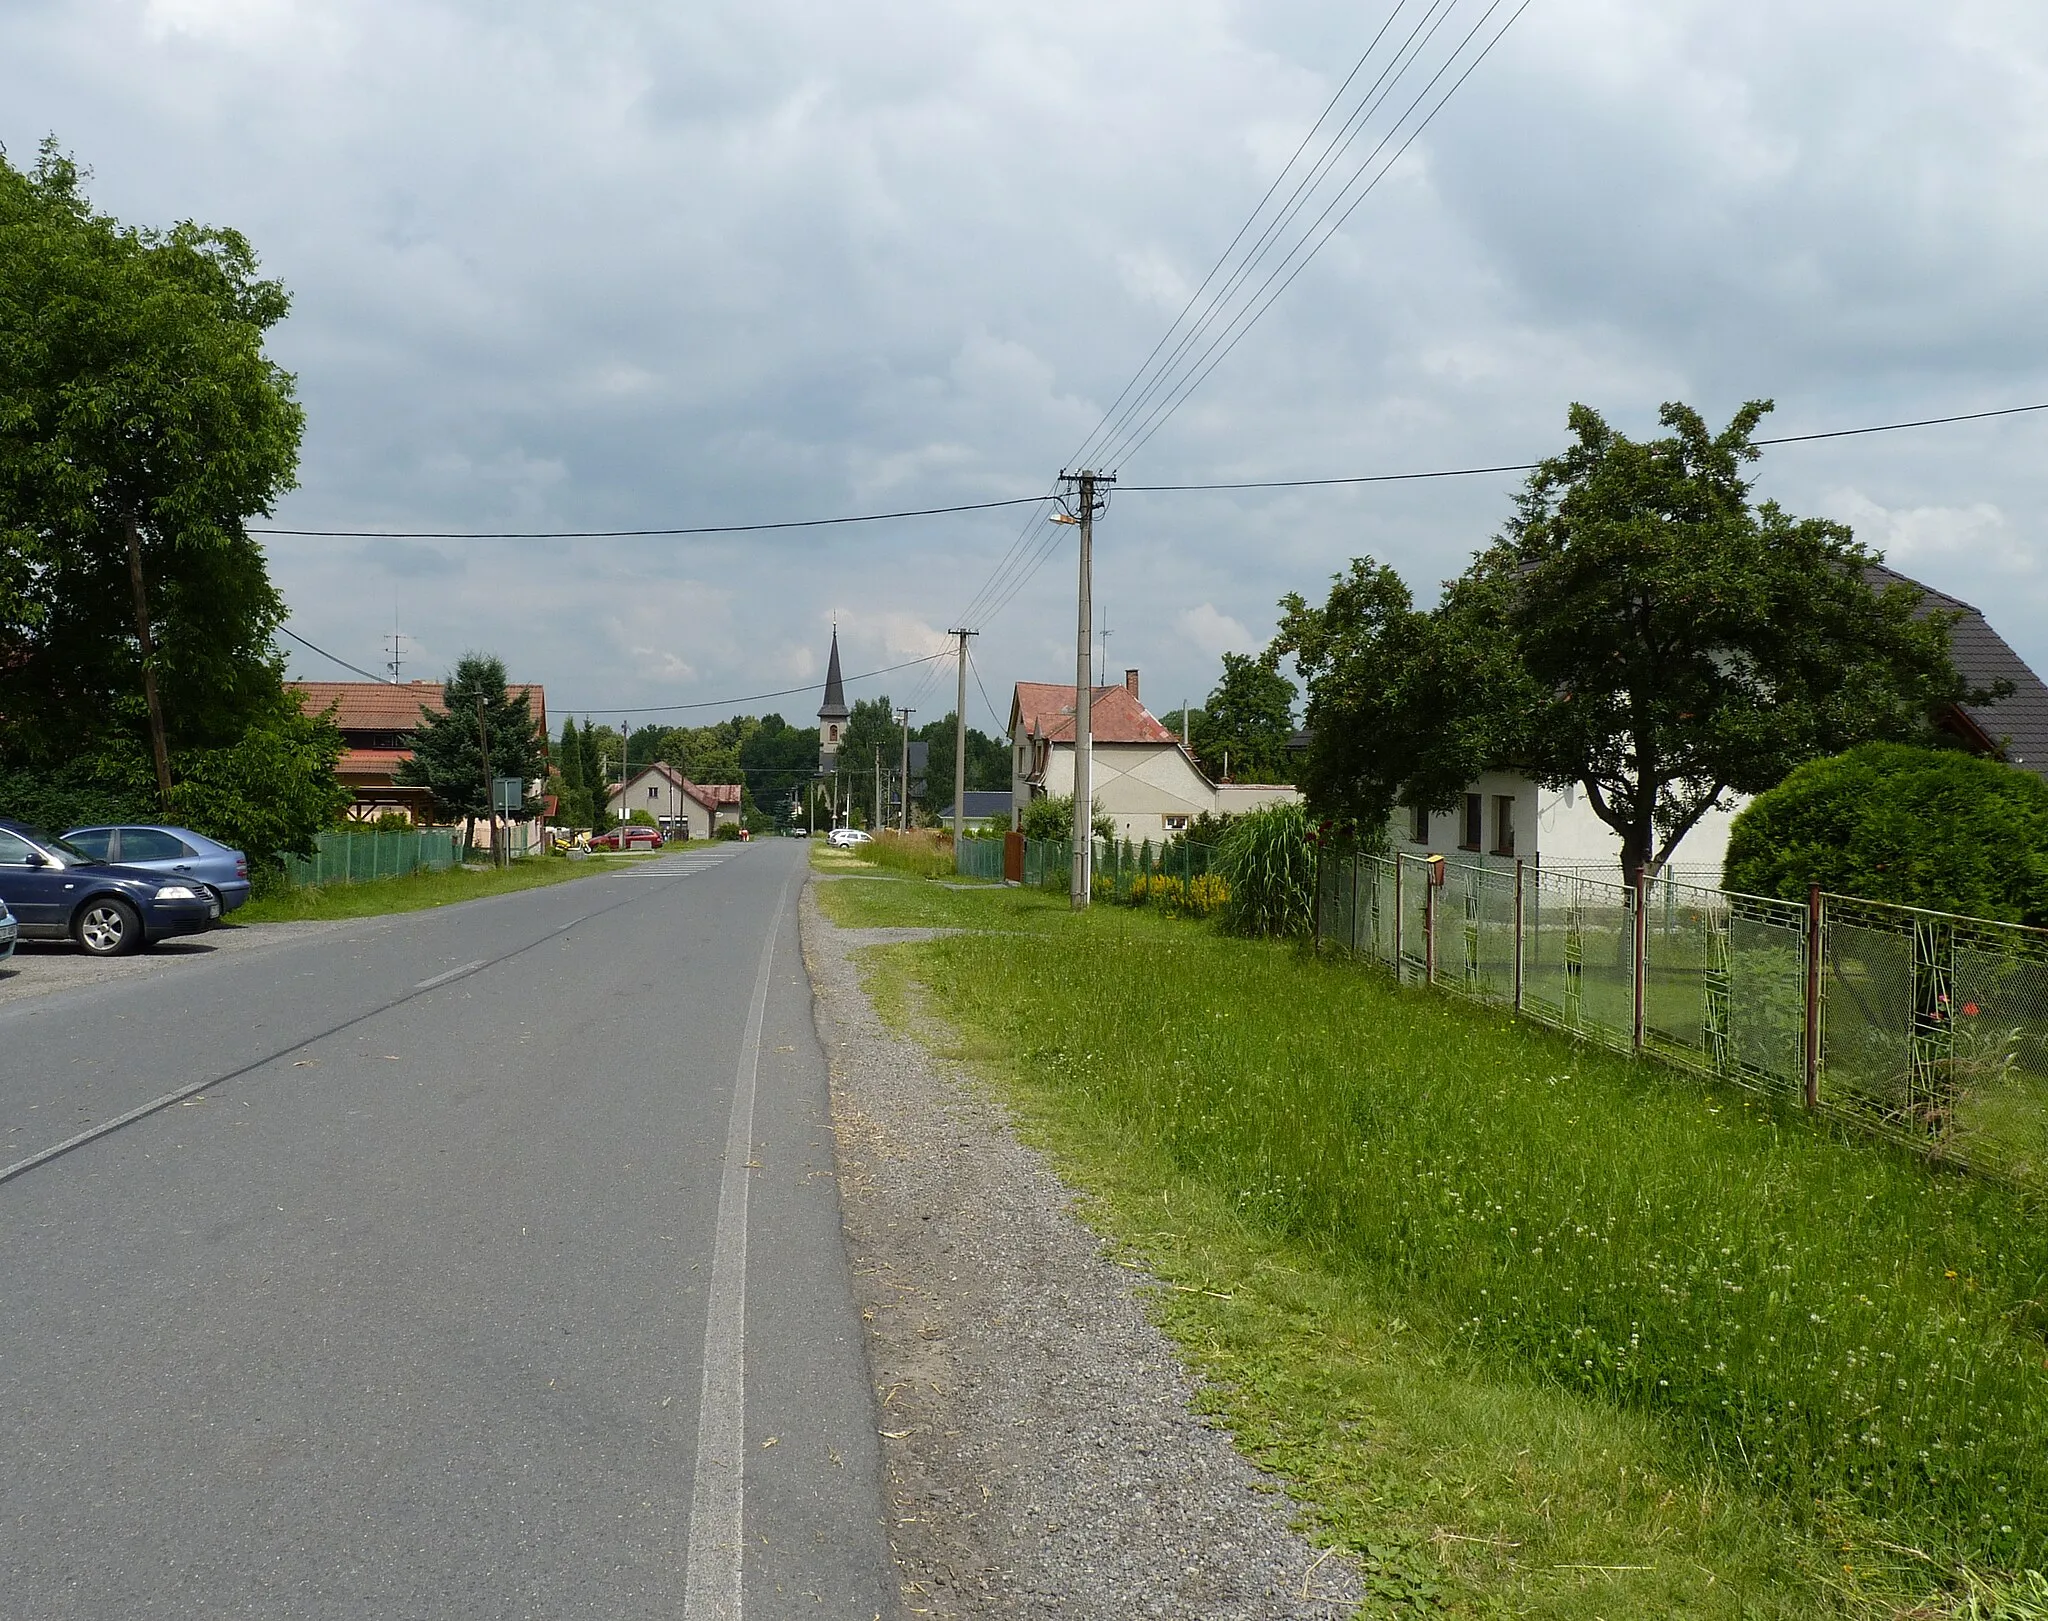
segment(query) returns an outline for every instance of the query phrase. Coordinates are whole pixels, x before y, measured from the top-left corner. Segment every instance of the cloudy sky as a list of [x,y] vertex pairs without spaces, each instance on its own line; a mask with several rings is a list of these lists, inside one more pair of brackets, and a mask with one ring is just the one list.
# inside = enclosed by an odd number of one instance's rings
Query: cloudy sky
[[[276,515],[285,527],[396,530],[597,529],[739,523],[1037,495],[1093,431],[1396,6],[1315,0],[1029,0],[1005,6],[912,0],[582,5],[556,0],[7,0],[0,4],[0,140],[18,163],[50,132],[92,170],[95,202],[137,224],[193,218],[244,230],[296,301],[274,344],[310,411],[300,485]],[[2048,401],[2048,11],[2035,0],[1537,0],[1261,322],[1120,471],[1125,484],[1328,476],[1519,462],[1556,450],[1574,398],[1638,432],[1674,397],[1722,418],[1748,396],[1778,401],[1766,433],[1791,433]],[[729,538],[549,542],[277,538],[271,559],[302,636],[375,671],[395,622],[408,638],[406,674],[440,674],[464,648],[493,649],[564,712],[711,700],[815,680],[835,616],[851,673],[931,653],[1020,536],[1021,510]],[[1397,563],[1424,594],[1459,569],[1508,508],[1509,477],[1336,490],[1120,497],[1098,529],[1097,596],[1112,670],[1137,665],[1155,710],[1208,689],[1222,650],[1262,646],[1283,591],[1312,591],[1360,552]],[[1771,451],[1759,487],[1795,511],[1841,517],[1908,572],[1981,605],[2037,668],[2048,670],[2048,414]],[[977,671],[998,708],[1012,680],[1072,678],[1072,530],[1028,529],[1057,548],[992,616],[978,611]],[[1440,0],[1441,48],[1486,12],[1486,0]],[[915,697],[926,718],[951,707],[949,669]],[[863,686],[906,698],[918,671]],[[296,652],[295,674],[345,673]]]

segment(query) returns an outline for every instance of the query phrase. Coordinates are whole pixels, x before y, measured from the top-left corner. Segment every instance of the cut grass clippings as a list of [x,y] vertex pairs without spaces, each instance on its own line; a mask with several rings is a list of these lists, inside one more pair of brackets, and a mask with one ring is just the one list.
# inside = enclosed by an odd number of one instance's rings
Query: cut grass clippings
[[902,882],[823,885],[820,904],[841,923],[934,922],[1002,931],[890,949],[871,958],[884,1012],[906,1008],[913,978],[965,1057],[1002,1086],[1028,1132],[1091,1197],[1091,1218],[1172,1284],[1156,1305],[1247,1453],[1285,1475],[1326,1537],[1365,1555],[1385,1614],[1698,1615],[2048,1615],[2038,1570],[2048,1478],[2048,1376],[2039,1313],[2048,1289],[2048,1224],[2013,1191],[1925,1167],[1892,1146],[1843,1140],[1797,1115],[1427,993],[1401,991],[1371,971],[1116,908],[1072,918],[1057,898]]
[[577,862],[556,856],[515,861],[508,867],[470,871],[460,867],[351,884],[340,883],[282,891],[252,900],[230,915],[228,926],[259,923],[342,920],[415,911],[592,876],[647,860],[650,855],[607,852]]

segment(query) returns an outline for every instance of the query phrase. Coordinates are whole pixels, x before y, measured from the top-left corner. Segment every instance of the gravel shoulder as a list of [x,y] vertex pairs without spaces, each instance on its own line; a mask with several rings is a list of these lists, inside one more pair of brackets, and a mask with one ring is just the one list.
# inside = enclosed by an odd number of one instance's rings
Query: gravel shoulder
[[1361,1600],[1356,1573],[1292,1532],[1293,1502],[1193,1408],[1194,1384],[1143,1305],[1149,1279],[1118,1264],[1074,1213],[1074,1193],[1015,1135],[1005,1110],[962,1071],[884,1029],[863,990],[852,954],[867,946],[926,938],[942,931],[835,928],[804,890],[801,921],[819,1028],[829,1058],[845,1229],[881,1415],[891,1546],[908,1613],[938,1617],[1061,1616],[1096,1618],[1196,1615],[1245,1621],[1352,1616]]
[[0,965],[0,1005],[82,988],[177,973],[243,951],[271,947],[333,930],[341,925],[328,922],[228,925],[203,934],[170,939],[131,956],[95,959],[68,941],[24,940],[12,958]]

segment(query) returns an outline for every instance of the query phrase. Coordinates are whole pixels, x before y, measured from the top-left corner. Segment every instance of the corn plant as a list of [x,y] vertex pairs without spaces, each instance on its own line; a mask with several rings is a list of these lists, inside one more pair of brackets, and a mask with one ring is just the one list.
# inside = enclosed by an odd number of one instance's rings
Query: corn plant
[[1237,818],[1225,834],[1215,863],[1229,895],[1223,909],[1225,925],[1233,934],[1279,937],[1307,934],[1313,923],[1315,856],[1304,807],[1298,803],[1273,804]]

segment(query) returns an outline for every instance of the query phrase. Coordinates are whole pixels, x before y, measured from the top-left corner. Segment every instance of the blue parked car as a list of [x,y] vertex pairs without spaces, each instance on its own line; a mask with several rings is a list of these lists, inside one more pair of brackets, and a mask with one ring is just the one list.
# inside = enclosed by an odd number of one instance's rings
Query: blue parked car
[[123,955],[167,937],[206,931],[219,919],[219,904],[203,883],[104,862],[81,848],[22,823],[0,820],[0,899],[14,915],[20,938],[71,938],[93,956]]
[[119,865],[199,881],[214,895],[222,916],[246,903],[251,891],[245,854],[186,828],[164,825],[83,826],[63,834],[63,839],[98,859]]

